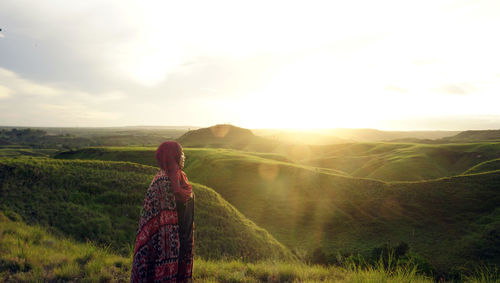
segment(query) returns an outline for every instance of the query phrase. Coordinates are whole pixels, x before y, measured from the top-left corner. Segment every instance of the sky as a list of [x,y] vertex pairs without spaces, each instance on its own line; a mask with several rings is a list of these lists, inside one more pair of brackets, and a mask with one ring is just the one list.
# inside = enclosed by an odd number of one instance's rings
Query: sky
[[0,14],[0,126],[67,127],[134,126],[138,125],[175,126],[208,126],[225,123],[248,128],[372,128],[390,130],[443,130],[500,129],[500,1],[355,1],[132,1],[78,1],[54,0],[42,1],[2,0]]

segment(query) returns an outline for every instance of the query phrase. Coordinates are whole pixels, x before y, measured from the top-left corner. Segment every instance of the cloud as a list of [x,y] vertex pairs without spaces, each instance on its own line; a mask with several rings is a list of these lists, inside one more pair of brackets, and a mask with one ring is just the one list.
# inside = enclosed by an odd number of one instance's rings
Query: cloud
[[22,93],[26,95],[41,96],[47,97],[60,95],[60,91],[49,86],[38,84],[22,78],[15,73],[9,70],[0,67],[0,85],[7,86],[10,90],[10,94]]
[[24,123],[28,126],[46,126],[50,125],[55,126],[68,126],[72,125],[87,126],[93,126],[97,124],[114,123],[124,115],[113,107],[113,104],[118,103],[125,100],[126,96],[123,92],[115,90],[97,93],[91,93],[75,89],[59,86],[50,86],[23,78],[18,74],[7,69],[0,68],[0,99],[4,100],[0,106],[0,121],[5,124],[16,125]]
[[480,89],[475,84],[471,83],[457,83],[455,84],[450,84],[444,85],[436,89],[439,92],[447,94],[460,95],[467,95],[472,94],[478,91]]
[[217,91],[217,89],[202,87],[203,88],[199,88],[199,90],[206,91],[212,93],[216,93]]
[[404,93],[408,93],[408,89],[401,87],[393,85],[389,85],[384,88],[386,91],[397,92]]
[[4,86],[0,85],[0,99],[5,99],[10,97],[12,92],[13,91],[8,88]]
[[121,114],[117,113],[102,111],[97,111],[90,109],[85,105],[72,103],[66,104],[40,104],[39,107],[42,111],[48,111],[52,117],[56,118],[61,120],[69,118],[73,120],[73,122],[85,123],[86,124],[96,122],[101,122],[104,120],[116,120],[120,118]]

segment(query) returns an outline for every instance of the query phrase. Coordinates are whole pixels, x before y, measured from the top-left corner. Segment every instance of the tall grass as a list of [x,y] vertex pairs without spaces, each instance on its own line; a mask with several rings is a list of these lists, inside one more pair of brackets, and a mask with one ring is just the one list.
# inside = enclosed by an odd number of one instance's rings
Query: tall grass
[[[108,247],[98,246],[91,242],[79,243],[64,237],[55,236],[42,227],[30,226],[18,221],[11,221],[0,212],[0,281],[5,282],[129,282],[131,262],[131,255],[126,257],[117,255]],[[246,262],[239,260],[209,260],[198,257],[195,259],[193,279],[197,282],[430,282],[434,282],[432,278],[418,274],[416,265],[410,262],[402,263],[395,260],[381,260],[376,264],[371,265],[361,261],[346,261],[344,265],[338,266],[310,265],[298,262],[270,261]],[[497,282],[499,278],[498,268],[494,267],[478,269],[473,273],[462,278],[464,282]]]

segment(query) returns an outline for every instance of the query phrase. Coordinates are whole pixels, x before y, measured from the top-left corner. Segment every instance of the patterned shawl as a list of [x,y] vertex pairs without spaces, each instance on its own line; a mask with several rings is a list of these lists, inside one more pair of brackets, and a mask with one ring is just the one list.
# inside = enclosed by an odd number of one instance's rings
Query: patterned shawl
[[[176,202],[170,179],[166,171],[161,169],[154,178],[146,193],[139,222],[139,228],[137,232],[133,260],[131,282],[186,282],[192,277],[194,240],[193,235],[194,223],[193,225],[194,202],[192,198],[187,202]],[[186,225],[182,223],[191,223]]]

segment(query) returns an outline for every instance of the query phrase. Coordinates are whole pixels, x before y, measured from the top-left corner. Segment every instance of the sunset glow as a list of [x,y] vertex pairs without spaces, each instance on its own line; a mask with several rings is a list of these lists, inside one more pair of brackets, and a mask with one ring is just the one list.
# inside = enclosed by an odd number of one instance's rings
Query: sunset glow
[[[500,55],[500,40],[495,35],[500,24],[500,3],[492,1],[421,1],[414,3],[398,1],[357,1],[343,2],[317,1],[268,2],[200,1],[131,1],[126,4],[116,1],[87,1],[76,5],[65,1],[56,1],[51,4],[28,1],[7,1],[0,12],[0,125],[37,126],[209,125],[228,123],[250,128],[331,128],[342,127],[392,129],[484,129],[500,127]],[[34,9],[23,9],[28,4]]]

